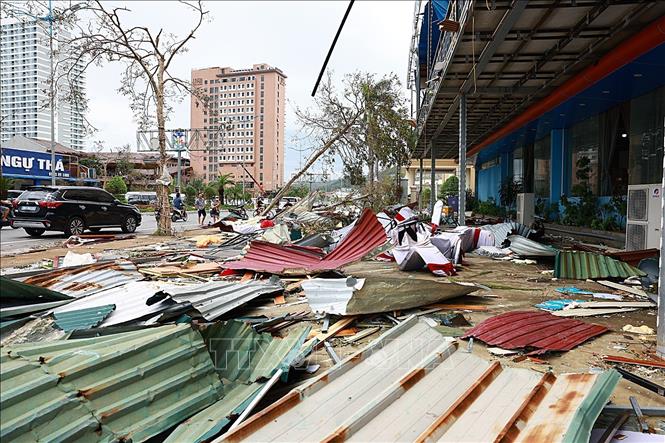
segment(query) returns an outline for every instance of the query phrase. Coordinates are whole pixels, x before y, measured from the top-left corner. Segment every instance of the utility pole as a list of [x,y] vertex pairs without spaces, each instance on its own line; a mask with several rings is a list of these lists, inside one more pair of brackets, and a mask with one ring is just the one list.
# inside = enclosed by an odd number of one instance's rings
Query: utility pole
[[50,72],[51,76],[50,85],[50,100],[51,138],[51,183],[54,187],[56,184],[56,166],[55,143],[55,98],[54,94],[55,88],[54,58],[53,41],[53,23],[52,0],[49,0],[48,6],[49,8],[49,14],[45,18],[49,23],[49,35],[50,57]]

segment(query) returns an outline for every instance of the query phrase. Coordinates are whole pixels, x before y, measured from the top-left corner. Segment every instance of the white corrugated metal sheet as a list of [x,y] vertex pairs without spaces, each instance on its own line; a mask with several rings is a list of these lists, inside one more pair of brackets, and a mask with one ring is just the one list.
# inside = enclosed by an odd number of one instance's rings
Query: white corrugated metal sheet
[[198,285],[191,285],[180,287],[171,287],[163,290],[176,302],[190,302],[195,309],[199,311],[206,320],[212,321],[229,311],[263,295],[279,292],[284,289],[276,276],[267,282],[251,281],[240,283],[235,282],[215,281]]
[[556,377],[550,373],[543,374],[526,369],[502,368],[498,362],[490,362],[464,351],[457,351],[457,346],[414,316],[379,338],[367,347],[289,394],[220,439],[226,441],[456,441],[498,441],[507,436],[516,441],[583,441],[589,437],[590,429],[609,397],[620,376],[614,371],[601,374],[566,374]]
[[129,321],[146,318],[163,311],[173,304],[167,299],[147,306],[147,300],[161,290],[171,287],[171,284],[153,281],[135,281],[121,286],[106,290],[74,301],[62,307],[55,309],[54,312],[59,313],[113,304],[117,308],[98,326],[105,327],[121,324]]
[[350,277],[349,278],[327,279],[320,278],[304,280],[301,284],[307,298],[307,302],[315,313],[325,313],[341,315],[346,315],[346,308],[353,295],[354,291],[361,289],[364,285],[365,279],[357,279]]

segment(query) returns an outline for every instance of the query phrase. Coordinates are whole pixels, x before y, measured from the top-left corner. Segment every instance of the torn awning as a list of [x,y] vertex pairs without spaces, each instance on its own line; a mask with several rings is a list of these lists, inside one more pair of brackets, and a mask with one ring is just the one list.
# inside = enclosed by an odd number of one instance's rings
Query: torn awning
[[353,228],[339,245],[329,254],[322,258],[317,254],[302,248],[287,247],[259,241],[251,242],[249,250],[241,260],[230,262],[224,264],[228,269],[249,270],[279,274],[284,273],[304,273],[322,271],[335,269],[360,259],[377,247],[385,243],[386,239],[385,231],[371,210],[365,209]]

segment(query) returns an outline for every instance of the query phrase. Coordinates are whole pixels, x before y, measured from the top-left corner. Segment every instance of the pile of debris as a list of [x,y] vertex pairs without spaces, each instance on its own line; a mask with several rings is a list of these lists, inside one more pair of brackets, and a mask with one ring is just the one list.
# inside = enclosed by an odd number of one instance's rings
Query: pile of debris
[[[242,439],[292,441],[353,439],[365,441],[422,440],[487,441],[510,440],[587,441],[620,378],[645,380],[622,368],[569,375],[512,366],[519,361],[542,363],[543,355],[566,352],[609,331],[609,327],[564,317],[614,314],[654,308],[646,291],[610,280],[648,277],[648,272],[609,257],[560,249],[534,241],[530,228],[514,223],[445,229],[436,215],[426,221],[410,206],[389,208],[378,214],[346,204],[316,212],[312,196],[271,219],[224,220],[217,224],[220,234],[206,233],[165,243],[93,255],[70,252],[63,259],[54,259],[53,269],[16,270],[1,277],[2,291],[0,311],[2,416],[0,438],[11,440],[98,440],[233,441]],[[471,325],[465,314],[495,310],[488,285],[461,280],[478,255],[519,264],[535,262],[554,268],[548,279],[595,279],[628,295],[589,292],[572,286],[558,288],[562,298],[542,301],[532,310],[509,310]],[[661,370],[665,365],[656,360],[604,356],[607,364],[640,364]],[[473,339],[486,343],[493,358],[512,357],[503,363],[476,355]],[[85,243],[85,239],[69,239],[68,244]]]

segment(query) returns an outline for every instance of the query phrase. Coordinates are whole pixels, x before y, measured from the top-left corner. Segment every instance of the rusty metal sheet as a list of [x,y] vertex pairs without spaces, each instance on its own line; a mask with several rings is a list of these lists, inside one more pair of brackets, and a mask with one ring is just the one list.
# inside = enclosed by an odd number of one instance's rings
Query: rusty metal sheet
[[[473,354],[458,349],[456,345],[414,316],[386,333],[366,347],[317,377],[294,390],[216,441],[438,441],[499,441],[503,438],[522,441],[582,441],[589,436],[593,423],[610,396],[620,376],[612,371],[601,374],[566,374],[557,377],[550,373],[544,374],[526,369],[502,367],[499,362],[489,362]],[[534,432],[542,421],[548,421],[540,435]],[[549,415],[535,422],[532,417]],[[540,438],[528,440],[536,434]]]
[[230,269],[243,269],[280,274],[285,273],[304,273],[331,270],[361,259],[375,248],[385,243],[386,239],[385,231],[371,210],[365,209],[353,228],[338,246],[329,254],[321,258],[314,253],[300,248],[286,247],[264,242],[255,241],[250,244],[250,248],[241,260],[223,264]]
[[51,272],[28,278],[24,282],[53,290],[73,297],[80,298],[102,291],[120,286],[144,278],[137,270],[136,265],[128,261],[117,261],[119,262],[95,264],[73,268],[66,268],[55,270]]
[[549,351],[567,351],[589,339],[608,331],[606,327],[567,318],[561,318],[546,312],[538,311],[515,311],[494,316],[482,322],[467,332],[462,338],[474,337],[492,346],[498,346],[506,349],[535,348],[531,354],[540,354]]

